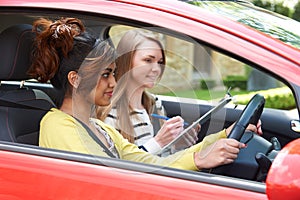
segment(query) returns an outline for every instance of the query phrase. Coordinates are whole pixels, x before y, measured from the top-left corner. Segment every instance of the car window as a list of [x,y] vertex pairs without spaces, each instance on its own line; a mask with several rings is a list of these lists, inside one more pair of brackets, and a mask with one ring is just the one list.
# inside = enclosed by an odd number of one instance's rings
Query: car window
[[[250,64],[241,61],[233,57],[220,52],[210,47],[204,45],[190,38],[181,38],[159,32],[155,32],[160,40],[163,44],[166,52],[167,61],[165,71],[161,79],[154,88],[150,89],[149,91],[156,94],[203,100],[211,102],[216,102],[223,98],[228,90],[231,95],[235,96],[234,100],[236,104],[246,104],[255,93],[259,93],[263,95],[267,98],[265,107],[286,110],[296,109],[294,97],[288,86],[281,81],[275,78],[269,73],[261,71]],[[133,29],[134,27],[118,25],[112,27],[109,34],[116,47],[122,34],[128,30]],[[148,28],[139,28],[142,30],[147,31]]]
[[212,2],[198,1],[190,1],[189,3],[202,8],[209,11],[216,12],[233,20],[244,24],[248,26],[258,30],[282,41],[297,48],[300,48],[300,37],[299,22],[288,17],[283,16],[267,10],[264,10],[258,7],[254,7],[250,2],[244,2],[242,1],[238,3],[231,1],[216,1]]

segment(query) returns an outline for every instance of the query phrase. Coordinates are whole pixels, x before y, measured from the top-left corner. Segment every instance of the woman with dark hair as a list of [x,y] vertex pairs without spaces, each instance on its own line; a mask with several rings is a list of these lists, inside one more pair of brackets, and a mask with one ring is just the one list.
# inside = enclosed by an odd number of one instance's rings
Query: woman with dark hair
[[[236,158],[240,148],[244,148],[246,145],[232,139],[225,139],[226,135],[225,131],[222,133],[224,138],[218,140],[214,135],[208,136],[200,143],[164,158],[156,156],[139,149],[138,147],[122,137],[118,131],[99,120],[92,117],[95,113],[94,106],[108,106],[116,83],[114,76],[115,67],[114,63],[115,55],[114,49],[106,42],[101,42],[96,39],[85,31],[82,22],[75,18],[63,18],[54,22],[44,19],[37,20],[34,24],[34,30],[37,34],[33,63],[29,72],[33,77],[42,82],[46,82],[50,80],[54,87],[62,91],[64,94],[62,103],[57,108],[52,108],[43,118],[41,122],[39,145],[43,147],[58,149],[102,156],[109,156],[134,161],[191,170],[198,170],[204,168],[209,168],[224,164],[231,163]],[[252,125],[252,129],[256,132],[256,127]]]

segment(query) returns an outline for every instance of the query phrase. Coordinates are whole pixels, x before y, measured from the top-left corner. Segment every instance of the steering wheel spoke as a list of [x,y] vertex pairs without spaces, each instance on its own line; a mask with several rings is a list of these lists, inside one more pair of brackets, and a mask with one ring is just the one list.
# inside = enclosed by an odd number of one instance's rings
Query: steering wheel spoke
[[245,108],[242,113],[240,117],[237,122],[236,122],[229,135],[228,138],[232,138],[237,140],[240,141],[247,127],[250,123],[256,125],[258,122],[262,113],[264,106],[265,100],[263,96],[259,94],[255,94],[257,95],[254,95]]

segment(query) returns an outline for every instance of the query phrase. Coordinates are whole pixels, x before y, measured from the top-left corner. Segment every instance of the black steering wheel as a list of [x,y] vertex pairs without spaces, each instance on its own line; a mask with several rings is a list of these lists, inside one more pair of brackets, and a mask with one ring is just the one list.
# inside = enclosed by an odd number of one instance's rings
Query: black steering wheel
[[259,94],[255,94],[257,95],[254,95],[245,108],[242,113],[240,117],[235,124],[230,133],[228,136],[228,138],[237,139],[235,140],[240,141],[245,131],[249,124],[251,124],[256,125],[258,122],[262,113],[264,106],[265,100],[263,96]]
[[244,143],[248,143],[248,147],[244,149],[241,149],[237,159],[233,163],[224,165],[210,169],[209,168],[209,172],[215,174],[226,175],[240,178],[244,178],[252,180],[256,180],[257,172],[260,168],[255,158],[258,151],[267,154],[270,148],[270,143],[255,133],[245,131],[250,123],[256,125],[261,116],[264,107],[265,101],[264,97],[259,94],[255,94],[252,98],[247,105],[236,122],[228,137],[235,139]]

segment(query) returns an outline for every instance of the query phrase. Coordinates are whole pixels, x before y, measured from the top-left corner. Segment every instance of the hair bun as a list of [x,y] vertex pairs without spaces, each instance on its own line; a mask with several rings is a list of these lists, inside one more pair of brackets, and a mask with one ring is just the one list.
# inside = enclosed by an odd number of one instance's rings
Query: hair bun
[[84,25],[79,19],[75,18],[65,18],[63,17],[53,22],[53,21],[43,18],[36,20],[33,24],[33,31],[37,34],[34,43],[35,47],[32,53],[32,64],[28,72],[31,77],[38,79],[39,82],[46,82],[52,79],[57,72],[61,63],[64,58],[68,58],[68,54],[73,50],[74,44],[74,38],[84,33],[85,29]]
[[[53,35],[52,33],[52,37],[57,38],[61,37],[59,36],[67,34],[71,36],[71,37],[75,37],[79,35],[83,32],[84,32],[84,28],[78,23],[74,22],[74,21],[70,23],[70,21],[60,19],[62,20],[56,21],[50,26],[55,26],[56,24],[56,30],[55,28]],[[58,24],[60,25],[57,25]]]
[[69,35],[71,32],[71,27],[68,26],[64,24],[60,25],[58,25],[55,30],[53,34],[52,33],[52,37],[57,38],[59,38],[59,34],[60,35],[63,33],[67,32]]

